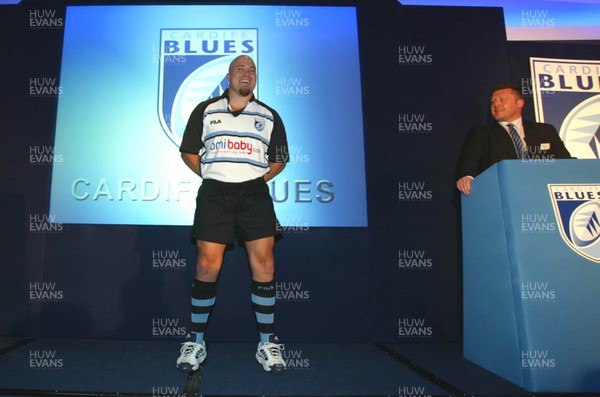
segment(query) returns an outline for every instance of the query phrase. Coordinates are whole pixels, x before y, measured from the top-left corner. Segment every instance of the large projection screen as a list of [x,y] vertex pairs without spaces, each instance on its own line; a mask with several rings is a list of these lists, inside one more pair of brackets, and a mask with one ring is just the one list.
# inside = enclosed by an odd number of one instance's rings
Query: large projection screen
[[227,64],[237,55],[246,54],[256,60],[258,73],[256,97],[278,111],[286,126],[291,160],[284,172],[269,184],[280,224],[293,227],[367,227],[362,108],[356,11],[354,7],[222,6],[69,6],[66,14],[63,51],[54,153],[61,155],[62,161],[53,166],[49,214],[59,223],[146,225],[191,225],[196,195],[201,180],[182,163],[178,147],[188,116],[197,103],[221,93],[226,88]]

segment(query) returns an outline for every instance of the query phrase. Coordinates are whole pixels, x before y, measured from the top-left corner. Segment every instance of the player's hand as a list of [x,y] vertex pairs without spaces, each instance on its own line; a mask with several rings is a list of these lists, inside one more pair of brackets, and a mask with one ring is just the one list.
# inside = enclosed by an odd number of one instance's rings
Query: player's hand
[[458,190],[462,192],[463,194],[468,195],[470,194],[471,190],[471,182],[473,178],[469,176],[466,176],[459,179],[456,184]]

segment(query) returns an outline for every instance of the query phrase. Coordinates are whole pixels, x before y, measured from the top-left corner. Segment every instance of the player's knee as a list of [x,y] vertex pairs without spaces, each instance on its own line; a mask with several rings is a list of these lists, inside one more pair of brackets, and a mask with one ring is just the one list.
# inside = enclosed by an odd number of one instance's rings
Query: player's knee
[[215,281],[218,277],[221,268],[220,263],[213,263],[198,261],[196,267],[196,279],[203,281],[209,281],[207,282]]

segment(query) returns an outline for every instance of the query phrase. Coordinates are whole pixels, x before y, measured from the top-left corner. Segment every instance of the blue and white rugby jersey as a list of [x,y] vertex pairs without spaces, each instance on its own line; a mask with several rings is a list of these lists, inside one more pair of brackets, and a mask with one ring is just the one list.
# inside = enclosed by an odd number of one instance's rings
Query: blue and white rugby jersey
[[180,148],[180,152],[200,154],[201,163],[200,168],[202,178],[218,180],[224,182],[243,182],[261,177],[269,171],[269,162],[285,162],[289,160],[287,140],[284,124],[275,110],[253,98],[243,110],[234,112],[229,111],[227,90],[223,95],[200,103],[191,114],[186,127]]

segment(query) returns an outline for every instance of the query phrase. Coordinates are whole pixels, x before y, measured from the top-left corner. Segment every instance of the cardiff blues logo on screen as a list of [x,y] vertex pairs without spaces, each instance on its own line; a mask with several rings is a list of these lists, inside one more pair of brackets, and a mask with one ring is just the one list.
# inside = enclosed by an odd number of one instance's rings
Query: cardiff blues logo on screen
[[257,60],[257,43],[258,33],[257,29],[161,29],[160,36],[158,102],[158,114],[161,126],[171,141],[179,147],[189,117],[194,108],[202,101],[221,95],[228,86],[227,76],[229,63],[238,55],[247,55]]
[[600,263],[600,184],[549,184],[548,186],[557,221],[562,238],[572,250],[589,260]]
[[596,159],[600,158],[600,94],[587,99],[572,109],[565,119],[561,127],[560,135],[565,144],[572,155],[577,158]]
[[560,128],[560,137],[572,156],[579,159],[600,159],[600,60],[588,60],[541,58],[531,57],[530,61],[532,77],[532,87],[537,121],[548,123]]

